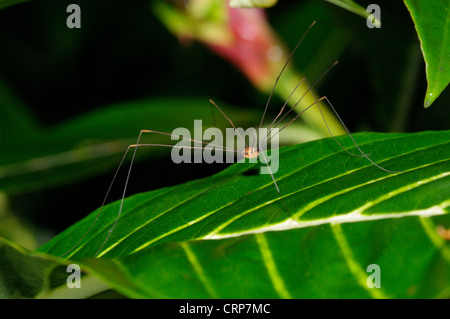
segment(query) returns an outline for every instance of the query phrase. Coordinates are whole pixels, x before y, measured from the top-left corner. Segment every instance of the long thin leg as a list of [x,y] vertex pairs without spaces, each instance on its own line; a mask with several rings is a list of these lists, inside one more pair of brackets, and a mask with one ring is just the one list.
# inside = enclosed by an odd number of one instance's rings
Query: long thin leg
[[258,143],[259,155],[260,153],[263,157],[266,165],[268,169],[275,186],[278,193],[281,194],[278,186],[275,179],[272,171],[269,165],[268,166],[268,161],[265,155],[264,156],[264,151],[260,142],[259,142],[257,137],[255,133],[254,136],[255,145],[257,143]]
[[260,153],[263,157],[266,165],[268,169],[272,179],[276,188],[278,193],[281,194],[278,186],[275,179],[271,169],[268,163],[268,161],[261,146],[261,143],[258,142],[259,148],[260,150],[259,155]]
[[[118,221],[121,215],[124,201],[130,176],[136,153],[138,147],[153,146],[158,146],[176,148],[199,149],[214,149],[214,148],[187,146],[170,145],[162,144],[141,144],[137,143],[132,145],[127,148],[127,153],[130,148],[134,148],[134,150],[130,165],[128,171],[122,195],[118,214],[115,221],[114,221],[113,225],[109,231],[107,236],[100,247],[96,253],[96,257],[108,240]],[[229,150],[221,149],[224,151],[228,151]],[[238,152],[233,150],[233,152]],[[139,143],[139,138],[138,141]]]
[[316,23],[316,21],[314,21],[308,28],[305,32],[288,58],[285,63],[281,71],[277,77],[275,82],[273,86],[266,104],[261,120],[259,127],[260,128],[261,128],[271,99],[274,92],[276,86],[284,70],[287,66],[291,60],[294,54],[306,36],[310,30]]
[[100,208],[94,221],[89,228],[82,236],[70,249],[59,257],[63,257],[69,253],[76,247],[79,245],[79,244],[91,230],[98,220],[99,217],[105,204],[115,180],[127,154],[129,150],[129,147],[128,147],[118,166],[114,175],[112,181],[109,186]]
[[[355,154],[346,149],[343,145],[339,142],[331,131],[326,120],[319,103],[317,103],[318,102],[312,90],[310,90],[310,92],[314,99],[315,100],[321,115],[323,119],[329,133],[338,145],[345,151],[349,154],[353,156],[359,157],[366,156],[366,154],[360,155]],[[348,130],[342,120],[337,113],[333,108],[334,111],[343,127],[345,128],[347,132],[351,137],[353,140],[353,138]],[[307,84],[310,89],[311,87],[306,79],[306,84]],[[328,100],[325,95],[324,99],[326,99],[330,105],[330,103]]]
[[[301,115],[307,110],[316,104],[319,105],[318,101],[319,102],[323,100],[326,100],[338,118],[341,122],[344,128],[361,154],[374,165],[380,169],[387,172],[392,173],[401,173],[401,171],[394,171],[388,170],[382,167],[369,158],[367,154],[364,153],[356,142],[352,135],[339,116],[337,112],[329,100],[326,96],[323,96],[312,104],[310,105],[306,108],[288,123],[281,128],[274,136],[279,133],[293,122]],[[337,140],[333,135],[332,135],[336,142],[342,147],[344,151],[346,151],[352,155],[355,155],[354,154],[345,149]],[[267,141],[268,144],[273,136],[271,136]],[[332,134],[331,131],[330,134]]]
[[[356,157],[363,157],[360,155],[354,154],[345,148],[335,137],[332,133],[324,116],[317,99],[314,94],[312,90],[313,87],[339,62],[336,61],[328,67],[313,83],[311,86],[305,77],[296,86],[293,91],[293,93],[304,80],[308,87],[308,88],[302,96],[293,107],[292,107],[276,122],[275,126],[272,126],[281,113],[286,105],[286,102],[283,106],[279,114],[272,123],[269,132],[267,133],[266,140],[270,134],[273,127],[277,127],[286,116],[293,110],[294,110],[308,92],[311,93],[316,103],[314,103],[300,113],[300,114],[304,113],[307,109],[315,104],[317,104],[320,112],[328,131],[333,138],[340,147],[349,154]],[[300,116],[297,115],[294,119],[287,124],[289,125]],[[338,117],[342,125],[345,126],[341,119]]]
[[[185,140],[202,144],[206,145],[210,145],[218,147],[220,147],[229,151],[234,151],[234,150],[225,146],[211,143],[197,140],[189,138],[186,138],[180,135],[175,135],[175,134],[158,131],[152,130],[141,130],[138,140],[139,142],[141,134],[144,133],[154,133],[169,136],[177,138],[181,138],[181,139]],[[138,144],[140,143],[135,143]]]
[[[292,91],[286,100],[277,116],[273,120],[269,129],[271,130],[274,125],[274,124],[279,117],[280,117],[288,103],[290,99],[301,84],[306,78],[304,77],[296,86]],[[303,98],[308,91],[307,90],[300,100]],[[292,108],[291,109],[292,111]]]
[[236,128],[234,124],[220,108],[215,102],[210,99],[209,102],[217,108],[227,120],[232,126],[238,135],[239,136],[246,147],[247,148],[248,146],[244,139]]
[[354,144],[357,148],[360,153],[368,160],[377,167],[382,170],[387,172],[395,174],[396,173],[400,173],[403,171],[394,171],[388,170],[380,166],[371,159],[368,156],[368,155],[363,152],[358,145],[352,135],[339,116],[332,104],[326,96],[325,96],[320,99],[325,99],[328,103],[340,121],[346,131],[352,140]]
[[[291,121],[286,124],[281,128],[272,136],[271,135],[269,139],[268,137],[269,135],[266,136],[267,142],[265,143],[269,143],[272,138],[278,134],[284,129],[295,121],[299,117],[305,112],[319,102],[325,98],[323,97],[322,97],[307,107],[295,116]],[[264,139],[263,143],[265,141]]]
[[98,254],[108,239],[118,220],[120,216],[122,209],[122,205],[128,182],[129,177],[131,172],[131,168],[134,161],[136,151],[138,146],[155,146],[168,147],[183,148],[187,148],[216,149],[214,148],[202,147],[188,146],[184,146],[161,144],[139,144],[142,134],[147,133],[153,133],[160,134],[177,137],[182,139],[200,143],[207,144],[218,147],[222,147],[221,151],[230,152],[238,152],[220,145],[204,142],[199,141],[168,133],[151,130],[141,130],[138,137],[136,144],[130,145],[127,148],[116,170],[112,180],[109,186],[98,213],[94,221],[88,229],[82,236],[70,249],[59,257],[63,257],[70,253],[85,237],[89,233],[93,227],[97,222],[105,204],[113,185],[129,151],[132,148],[136,148],[135,149],[128,173],[126,183],[124,190],[121,204],[118,216],[113,226],[109,232],[107,237],[100,248],[95,255],[99,255]]
[[[308,92],[312,92],[312,89],[334,66],[338,64],[338,61],[336,61],[328,67],[313,83],[311,86],[308,84],[308,90],[304,92],[304,93],[300,98],[281,118],[276,122],[275,126],[273,126],[273,122],[272,124],[269,131],[267,135],[268,136],[270,135],[270,131],[272,127],[277,127],[284,119],[289,113],[295,109],[306,95]],[[308,83],[306,79],[307,78],[303,78],[299,83],[294,90],[295,91],[300,84],[304,81]]]
[[212,103],[208,104],[210,105],[212,116],[214,126],[217,130],[217,125],[215,120],[214,111],[213,105]]
[[[158,144],[139,144],[140,140],[143,133],[153,133],[165,135],[179,138],[195,142],[214,146],[221,147],[223,151],[229,152],[233,152],[237,153],[237,151],[231,149],[224,146],[219,145],[186,138],[169,133],[151,130],[141,130],[137,140],[136,144],[129,146],[126,151],[124,156],[121,161],[117,169],[103,201],[100,209],[98,213],[94,222],[77,243],[65,253],[62,256],[66,255],[76,247],[84,238],[89,232],[95,224],[97,222],[110,191],[113,184],[130,148],[135,147],[133,154],[130,166],[128,172],[119,210],[119,213],[115,221],[106,238],[97,252],[96,255],[99,253],[109,238],[114,228],[120,217],[122,211],[123,203],[125,196],[128,183],[135,157],[138,146],[152,146],[175,147],[183,147],[181,146]],[[247,148],[247,144],[236,128],[233,122],[226,115],[220,108],[220,107],[211,100],[210,99],[210,103],[216,107],[233,127]],[[204,147],[188,147],[191,148],[196,148],[209,149]]]

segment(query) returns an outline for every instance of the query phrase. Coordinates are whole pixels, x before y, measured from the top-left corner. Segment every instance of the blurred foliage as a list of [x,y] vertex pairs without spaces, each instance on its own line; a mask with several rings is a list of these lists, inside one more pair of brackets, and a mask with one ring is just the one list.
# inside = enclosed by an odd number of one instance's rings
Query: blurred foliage
[[230,7],[239,8],[250,8],[257,7],[266,8],[274,6],[279,1],[277,0],[230,0],[228,4],[229,4]]
[[0,9],[3,9],[10,6],[24,2],[28,1],[30,0],[0,0]]
[[[99,142],[118,142],[123,145],[136,138],[140,129],[154,129],[166,115],[167,123],[161,130],[172,131],[173,111],[189,125],[199,116],[211,121],[208,99],[212,98],[221,105],[232,105],[233,122],[243,126],[250,122],[248,115],[258,123],[268,95],[258,92],[237,70],[198,43],[178,42],[150,11],[151,0],[134,1],[130,6],[118,1],[101,2],[84,0],[76,1],[82,12],[82,29],[66,28],[66,8],[72,1],[39,0],[8,7],[0,12],[0,38],[2,45],[0,56],[0,162],[9,164],[22,163],[26,159],[53,154],[55,149],[67,151],[77,147],[89,147]],[[420,45],[407,9],[401,2],[379,1],[382,12],[382,29],[367,29],[364,19],[324,1],[299,1],[291,4],[283,1],[266,11],[270,23],[281,39],[292,49],[313,20],[320,21],[302,44],[293,61],[295,68],[315,80],[335,59],[341,62],[319,85],[318,92],[329,97],[347,126],[353,131],[391,131],[412,132],[448,128],[448,106],[450,95],[447,89],[435,102],[432,108],[424,110],[422,104],[426,83],[423,60],[420,54]],[[27,189],[27,183],[18,183],[13,193],[4,183],[0,189],[7,194],[5,204],[21,223],[35,228],[40,244],[98,207],[112,177],[111,172],[121,155],[118,149],[114,157],[107,157],[91,166],[90,173],[82,174],[81,166],[67,170],[73,177],[67,178],[50,171],[56,182]],[[162,156],[135,165],[130,193],[159,188],[206,176],[224,168],[205,165],[186,168],[172,164]],[[108,120],[108,110],[117,107],[123,111],[130,110],[130,118],[122,117],[121,129],[115,131],[115,119]],[[273,118],[283,101],[276,98],[271,103],[269,118]],[[137,104],[148,109],[148,114],[143,110],[136,119],[132,116]],[[77,125],[90,118],[90,131]],[[180,101],[173,110],[168,96]],[[71,127],[75,129],[71,133],[56,135]],[[363,8],[371,1],[357,1]],[[119,198],[119,191],[111,198]],[[193,103],[198,107],[193,113]]]

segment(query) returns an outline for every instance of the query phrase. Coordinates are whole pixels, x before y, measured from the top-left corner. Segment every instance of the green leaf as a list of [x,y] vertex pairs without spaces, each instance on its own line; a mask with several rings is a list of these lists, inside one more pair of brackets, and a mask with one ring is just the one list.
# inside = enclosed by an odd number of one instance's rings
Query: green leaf
[[[368,133],[356,134],[356,139],[364,151],[372,153],[372,158],[387,169],[404,171],[398,174],[390,174],[376,168],[365,159],[352,157],[341,151],[331,138],[280,149],[280,167],[275,176],[281,192],[279,196],[269,175],[254,174],[261,164],[246,164],[238,163],[212,177],[129,197],[124,201],[122,215],[110,238],[100,253],[100,257],[118,257],[135,253],[147,247],[169,242],[203,239],[216,239],[256,232],[287,229],[331,223],[357,222],[414,215],[429,216],[447,213],[450,200],[448,192],[450,164],[449,131],[408,134],[384,134]],[[105,239],[118,214],[120,202],[116,202],[104,207],[97,224],[71,253],[71,258],[93,257]],[[75,244],[92,224],[97,215],[96,211],[53,239],[38,250],[55,255],[63,255]],[[337,139],[349,148],[352,141],[346,136]]]
[[421,43],[422,52],[426,65],[426,73],[428,84],[427,91],[425,97],[424,106],[428,108],[447,86],[450,81],[450,6],[447,0],[426,1],[408,0],[404,0],[414,22],[417,33]]
[[[449,131],[406,134],[388,134],[366,133],[354,134],[359,145],[384,167],[404,171],[393,175],[377,169],[363,158],[352,157],[339,150],[331,138],[280,149],[280,168],[275,176],[282,194],[278,195],[268,175],[250,174],[259,164],[236,164],[212,177],[129,197],[125,201],[121,219],[98,258],[92,259],[117,216],[119,201],[105,207],[97,223],[67,260],[57,259],[60,264],[78,263],[88,275],[81,280],[82,289],[66,289],[63,281],[39,292],[38,297],[74,297],[89,296],[111,287],[125,296],[139,298],[413,298],[449,297],[450,292],[450,246],[437,232],[438,226],[450,227],[449,208],[450,162]],[[53,239],[35,253],[53,260],[74,245],[91,225],[98,212],[96,211]],[[372,263],[381,268],[381,288],[367,288]],[[350,138],[338,137],[339,142],[350,148]],[[2,260],[16,259],[8,255],[2,255]],[[35,267],[31,261],[26,267]]]
[[88,297],[94,294],[102,292],[110,288],[97,278],[84,275],[80,278],[84,281],[84,289],[73,289],[67,288],[66,284],[68,276],[73,272],[67,271],[67,267],[71,262],[56,259],[52,256],[44,254],[31,252],[17,245],[0,237],[0,299],[11,298],[79,298]]
[[[327,1],[360,16],[366,19],[370,16],[373,14],[365,9],[358,4],[351,0],[325,0]],[[374,21],[373,22],[374,26],[379,27],[381,27],[381,21],[380,21],[375,17],[373,17]]]
[[31,256],[31,253],[23,249],[12,243],[0,238],[0,298],[22,298],[26,297],[30,298],[35,296],[44,288],[46,275],[55,267],[55,263],[45,258],[41,258],[36,256]]
[[[443,221],[442,219],[415,217],[380,220],[367,223],[333,224],[274,232],[257,233],[229,239],[171,243],[146,248],[137,253],[114,260],[104,259],[84,259],[84,266],[123,294],[135,298],[434,298],[448,298],[450,294],[450,247],[440,238],[434,243],[436,235],[428,233],[428,228]],[[379,265],[381,272],[381,288],[368,288],[367,281],[373,271],[367,271],[368,265]],[[118,271],[125,275],[126,280],[121,276],[117,280],[108,274]],[[447,226],[450,221],[446,215]]]
[[230,0],[229,2],[229,6],[235,8],[268,8],[273,6],[279,1],[277,0]]
[[[185,127],[192,130],[194,122],[190,119],[202,119],[204,128],[213,125],[208,99],[167,99],[162,98],[140,101],[123,103],[106,107],[81,116],[46,130],[35,131],[35,135],[24,136],[20,139],[12,138],[0,139],[0,145],[2,152],[0,159],[0,190],[10,194],[22,193],[45,188],[59,186],[114,169],[118,164],[128,145],[135,143],[140,131],[146,129],[169,132],[178,127]],[[259,114],[252,111],[246,111],[221,105],[223,109],[236,123],[245,127],[251,124],[253,119],[258,118]],[[170,138],[154,134],[142,141],[149,143],[170,143]],[[230,125],[227,121],[216,116],[218,128],[224,128]],[[159,149],[148,153],[143,156],[159,156],[163,150]],[[186,117],[186,109],[190,115]]]
[[13,94],[11,90],[4,81],[0,77],[0,142],[7,140],[13,140],[19,143],[19,140],[24,138],[31,139],[40,134],[42,129],[40,125],[19,98]]

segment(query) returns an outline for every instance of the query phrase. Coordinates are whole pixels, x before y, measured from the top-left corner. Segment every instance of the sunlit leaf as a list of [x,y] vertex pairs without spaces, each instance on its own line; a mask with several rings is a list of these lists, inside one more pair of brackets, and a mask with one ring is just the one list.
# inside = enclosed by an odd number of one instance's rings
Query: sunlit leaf
[[450,3],[446,0],[426,1],[408,0],[404,0],[414,22],[417,33],[421,43],[422,52],[426,65],[426,73],[428,84],[427,91],[425,97],[424,106],[428,108],[447,86],[450,81],[450,32],[448,32],[450,24]]
[[[259,164],[238,163],[212,177],[129,197],[125,201],[122,216],[98,258],[92,258],[107,234],[117,216],[119,201],[106,206],[98,222],[79,245],[69,255],[69,259],[54,259],[74,245],[91,225],[98,210],[68,229],[32,254],[3,244],[1,274],[6,275],[8,266],[20,259],[24,268],[35,269],[40,264],[62,267],[70,262],[80,265],[87,274],[81,281],[82,289],[65,289],[62,272],[52,287],[45,287],[42,277],[47,278],[43,271],[37,272],[39,279],[32,293],[18,292],[14,296],[34,297],[85,297],[112,288],[128,297],[149,298],[411,298],[448,297],[450,292],[450,245],[438,230],[450,227],[449,208],[450,162],[449,131],[406,134],[387,134],[363,133],[354,135],[363,150],[371,153],[371,157],[386,168],[402,170],[401,174],[392,174],[379,170],[362,158],[351,157],[338,149],[332,138],[280,149],[280,170],[275,175],[282,194],[277,193],[268,175],[250,174]],[[368,283],[373,270],[369,265],[376,265],[381,273],[381,288],[370,288]],[[2,292],[14,290],[16,281],[1,281]],[[348,137],[338,137],[339,141],[354,151]]]
[[[336,5],[353,13],[361,16],[366,19],[373,14],[372,13],[372,12],[367,11],[366,9],[362,7],[358,4],[351,0],[325,0]],[[374,16],[373,17],[373,25],[376,27],[381,27],[381,21],[379,20]]]
[[252,8],[256,7],[257,8],[268,8],[273,6],[279,1],[277,0],[231,0],[229,1],[229,5],[230,7],[239,8]]
[[[166,242],[228,237],[257,231],[280,230],[336,222],[355,222],[412,215],[430,216],[445,213],[450,203],[448,188],[450,180],[450,154],[449,141],[450,131],[407,134],[386,134],[364,133],[356,134],[356,138],[363,150],[372,154],[373,159],[389,170],[403,171],[394,175],[378,169],[364,158],[353,157],[341,150],[331,138],[280,149],[279,171],[274,175],[282,195],[278,194],[269,175],[261,175],[257,173],[261,164],[238,163],[212,177],[129,197],[124,201],[122,215],[109,240],[100,252],[100,256],[115,257],[132,254],[146,247]],[[77,257],[88,256],[93,257],[106,237],[119,211],[120,201],[104,207],[97,224],[78,247],[71,254]],[[92,224],[98,212],[93,213],[45,245],[41,250],[57,255],[65,253]],[[350,146],[351,141],[346,135],[338,139],[345,145]]]

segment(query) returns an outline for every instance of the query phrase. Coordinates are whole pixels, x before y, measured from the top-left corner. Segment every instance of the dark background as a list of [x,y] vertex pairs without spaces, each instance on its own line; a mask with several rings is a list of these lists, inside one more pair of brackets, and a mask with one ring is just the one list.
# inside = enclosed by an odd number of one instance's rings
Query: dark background
[[[239,71],[195,41],[188,45],[181,45],[155,17],[150,8],[150,1],[83,1],[39,0],[16,5],[0,11],[0,77],[44,126],[51,127],[84,113],[113,103],[157,97],[176,96],[187,99],[197,97],[205,98],[205,116],[211,116],[207,102],[209,98],[235,106],[263,111],[267,96],[256,90]],[[312,70],[307,76],[315,77],[337,58],[341,63],[322,81],[318,90],[333,101],[345,123],[353,131],[407,132],[448,129],[448,106],[450,95],[447,89],[430,108],[424,110],[423,103],[426,89],[425,68],[413,23],[405,6],[399,1],[378,1],[382,11],[382,29],[367,29],[364,19],[324,1],[281,2],[266,11],[270,23],[283,41],[292,49],[313,20],[321,21],[310,34],[295,57],[295,64],[299,70]],[[56,233],[99,207],[112,176],[109,172],[80,182],[9,197],[11,210],[36,227]],[[224,167],[174,165],[164,157],[138,164],[128,194],[180,183],[192,179],[210,175]],[[68,29],[66,8],[71,2],[81,6],[82,29]],[[323,42],[333,29],[348,34],[348,41],[344,44]],[[407,112],[399,118],[395,114],[400,102],[406,102]],[[157,182],[148,183],[148,174],[160,176]],[[364,8],[372,1],[358,1]],[[119,198],[120,187],[110,200]],[[281,103],[276,97],[273,103]]]

